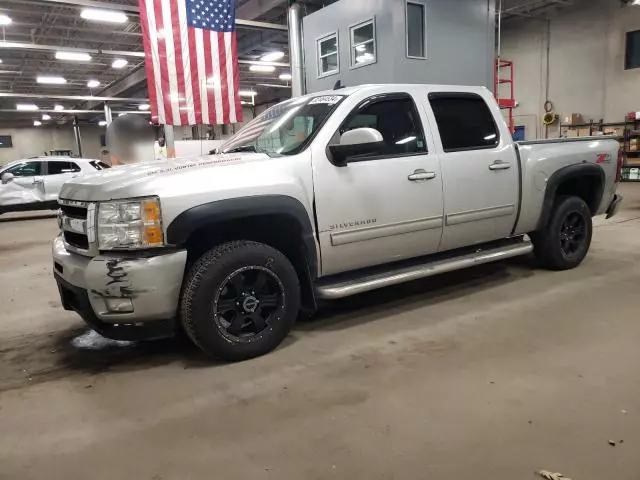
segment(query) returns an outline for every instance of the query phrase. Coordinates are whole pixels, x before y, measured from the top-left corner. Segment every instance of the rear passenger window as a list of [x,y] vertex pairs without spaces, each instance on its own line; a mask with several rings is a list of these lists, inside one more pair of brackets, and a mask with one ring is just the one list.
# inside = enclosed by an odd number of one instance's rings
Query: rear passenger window
[[421,122],[413,100],[408,97],[377,101],[373,103],[366,103],[350,117],[340,130],[340,134],[353,129],[366,127],[376,129],[382,134],[384,145],[377,156],[388,156],[425,153],[427,150]]
[[76,163],[72,162],[58,161],[54,161],[50,162],[47,162],[48,171],[48,175],[53,175],[58,174],[78,172],[81,171],[80,167]]
[[429,96],[430,103],[434,113],[442,142],[444,152],[493,148],[499,144],[499,134],[492,114],[484,100],[479,95],[469,94],[444,94],[436,93]]

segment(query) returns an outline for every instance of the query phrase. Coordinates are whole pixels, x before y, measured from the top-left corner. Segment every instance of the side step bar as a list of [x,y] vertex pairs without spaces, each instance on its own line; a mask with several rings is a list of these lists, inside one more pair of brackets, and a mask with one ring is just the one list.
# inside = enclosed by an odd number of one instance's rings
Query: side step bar
[[529,239],[525,237],[511,244],[491,247],[462,255],[440,260],[434,260],[381,272],[374,273],[339,281],[335,283],[320,284],[315,287],[317,297],[323,299],[337,299],[376,289],[457,270],[527,254],[533,251],[533,246]]

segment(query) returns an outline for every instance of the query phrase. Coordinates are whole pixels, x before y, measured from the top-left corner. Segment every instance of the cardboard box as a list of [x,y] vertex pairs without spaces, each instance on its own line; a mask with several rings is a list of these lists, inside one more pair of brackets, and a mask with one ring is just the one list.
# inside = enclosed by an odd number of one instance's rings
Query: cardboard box
[[571,125],[584,124],[585,122],[582,115],[578,113],[573,113],[569,115],[566,115],[563,119],[563,123],[569,125]]
[[629,142],[629,151],[637,151],[640,145],[639,146],[638,139],[636,138],[632,138]]
[[583,128],[578,128],[578,136],[581,137],[586,137],[591,135],[590,130],[591,130],[590,127],[581,127]]
[[566,137],[570,138],[574,137],[578,137],[578,130],[573,128],[570,128],[566,130]]
[[624,127],[606,127],[603,129],[604,135],[613,135],[618,136],[620,137],[624,135]]

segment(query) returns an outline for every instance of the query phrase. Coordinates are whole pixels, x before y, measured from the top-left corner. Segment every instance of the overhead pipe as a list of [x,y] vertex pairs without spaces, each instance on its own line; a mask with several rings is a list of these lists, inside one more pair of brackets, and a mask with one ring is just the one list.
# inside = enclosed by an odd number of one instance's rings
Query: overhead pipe
[[51,99],[70,100],[95,101],[103,102],[104,101],[122,102],[143,103],[148,103],[148,98],[126,97],[105,97],[85,95],[68,95],[46,94],[36,94],[9,92],[0,92],[0,98],[5,98],[40,99],[47,100]]
[[300,4],[293,0],[288,11],[289,41],[289,55],[290,59],[292,80],[291,79],[292,97],[298,97],[305,94],[304,75],[303,47],[302,40]]

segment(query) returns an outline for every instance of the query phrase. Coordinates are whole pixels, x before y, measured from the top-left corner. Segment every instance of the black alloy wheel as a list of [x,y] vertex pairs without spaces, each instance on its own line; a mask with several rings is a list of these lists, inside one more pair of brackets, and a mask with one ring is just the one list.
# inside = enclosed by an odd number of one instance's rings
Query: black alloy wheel
[[213,305],[213,317],[217,326],[226,337],[233,341],[247,342],[271,326],[272,322],[277,319],[278,314],[285,306],[284,286],[278,277],[269,269],[258,266],[247,266],[232,272],[221,284],[216,293]]
[[567,257],[571,257],[581,250],[586,239],[586,222],[583,216],[578,212],[575,211],[568,214],[563,223],[560,230],[560,242],[562,251]]

